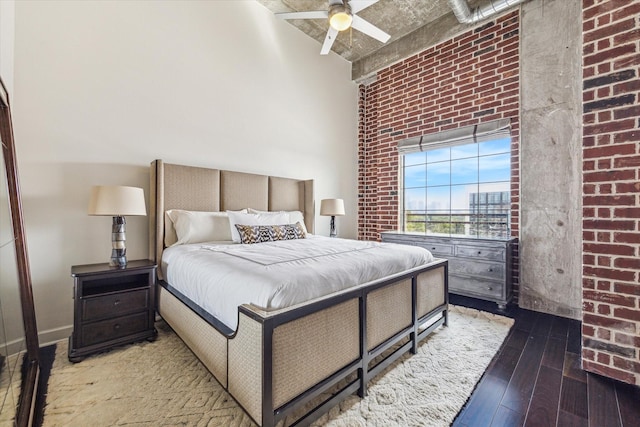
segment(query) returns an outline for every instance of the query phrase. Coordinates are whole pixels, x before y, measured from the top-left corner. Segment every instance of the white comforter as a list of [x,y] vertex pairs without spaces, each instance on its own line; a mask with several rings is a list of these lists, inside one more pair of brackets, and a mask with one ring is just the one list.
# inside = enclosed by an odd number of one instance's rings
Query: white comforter
[[396,244],[359,241],[308,235],[306,239],[262,243],[249,245],[239,244],[191,244],[167,248],[163,254],[163,266],[167,282],[205,310],[233,330],[237,328],[239,304],[250,303],[266,309],[283,308],[422,265],[433,261],[432,253],[423,248]]

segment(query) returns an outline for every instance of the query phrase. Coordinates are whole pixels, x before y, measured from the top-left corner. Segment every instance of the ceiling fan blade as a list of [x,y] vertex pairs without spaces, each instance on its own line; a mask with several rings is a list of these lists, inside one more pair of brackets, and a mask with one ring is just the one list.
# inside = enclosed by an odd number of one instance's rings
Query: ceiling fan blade
[[324,55],[328,54],[337,36],[338,32],[338,31],[333,28],[334,27],[329,26],[329,29],[325,38],[320,54]]
[[352,13],[356,13],[378,2],[380,0],[353,0],[348,3],[351,7]]
[[352,27],[357,30],[362,32],[382,42],[382,43],[386,43],[389,39],[390,35],[380,29],[357,15],[353,15]]
[[285,19],[328,19],[328,11],[303,11],[301,12],[297,12],[275,13],[278,18]]

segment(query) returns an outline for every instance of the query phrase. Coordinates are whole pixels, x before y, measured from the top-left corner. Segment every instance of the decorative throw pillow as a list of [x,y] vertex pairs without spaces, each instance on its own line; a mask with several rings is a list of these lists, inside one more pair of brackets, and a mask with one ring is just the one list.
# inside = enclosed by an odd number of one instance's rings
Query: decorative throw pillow
[[240,243],[241,241],[236,225],[238,224],[247,225],[270,225],[289,224],[289,216],[286,214],[257,214],[241,213],[228,211],[232,240],[237,243]]
[[302,239],[306,237],[306,235],[300,223],[298,221],[296,224],[276,225],[246,225],[236,224],[235,226],[238,230],[241,241],[244,244],[249,244],[285,240]]

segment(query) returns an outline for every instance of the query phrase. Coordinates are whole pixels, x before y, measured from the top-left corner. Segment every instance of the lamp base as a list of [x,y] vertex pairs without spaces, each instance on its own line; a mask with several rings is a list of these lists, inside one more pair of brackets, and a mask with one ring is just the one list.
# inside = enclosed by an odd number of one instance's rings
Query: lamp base
[[335,225],[335,216],[331,216],[330,225],[330,237],[337,237],[337,233]]
[[112,248],[110,266],[122,267],[126,267],[127,263],[126,254],[126,241],[125,228],[126,222],[124,216],[114,216],[112,226]]

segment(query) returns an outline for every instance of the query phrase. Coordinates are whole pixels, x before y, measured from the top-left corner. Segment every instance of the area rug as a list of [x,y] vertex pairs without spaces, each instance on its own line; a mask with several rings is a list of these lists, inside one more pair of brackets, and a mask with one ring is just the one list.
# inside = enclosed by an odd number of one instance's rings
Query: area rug
[[[58,344],[49,380],[43,422],[46,426],[255,426],[251,420],[164,322],[157,322],[158,338],[155,342],[145,342],[118,348],[106,353],[95,355],[75,364],[68,362],[66,342]],[[318,426],[448,426],[466,402],[487,367],[500,348],[513,323],[512,319],[463,307],[450,306],[449,326],[439,328],[421,342],[417,355],[406,354],[370,382],[367,398],[350,397],[314,423]]]

